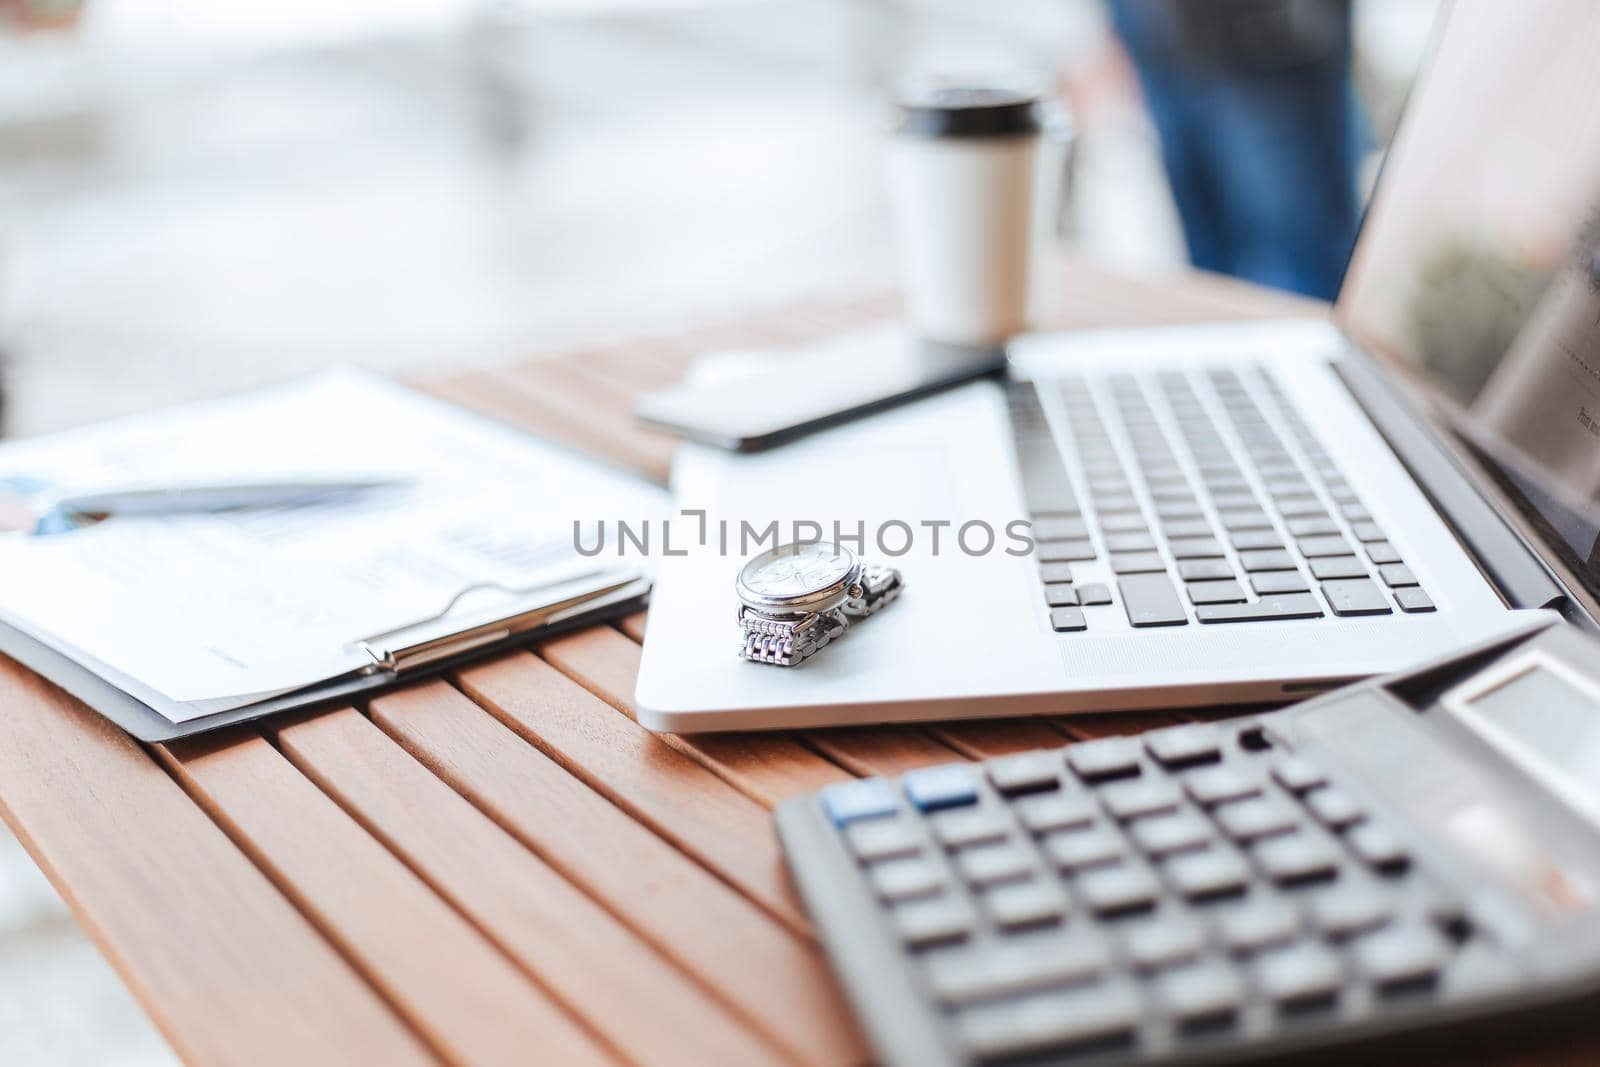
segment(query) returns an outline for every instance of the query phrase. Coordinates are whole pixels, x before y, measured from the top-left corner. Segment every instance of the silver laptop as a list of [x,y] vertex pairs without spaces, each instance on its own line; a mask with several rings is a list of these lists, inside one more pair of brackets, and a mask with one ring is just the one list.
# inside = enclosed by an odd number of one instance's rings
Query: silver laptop
[[[674,555],[660,555],[636,699],[641,723],[670,731],[768,728],[1286,701],[1412,663],[1556,614],[1593,628],[1600,571],[1594,496],[1600,485],[1600,155],[1600,109],[1589,105],[1590,56],[1600,47],[1600,8],[1564,0],[1535,17],[1511,4],[1452,9],[1389,157],[1331,319],[1041,334],[1014,342],[1007,382],[980,382],[756,456],[685,445],[673,469],[678,506],[706,514],[701,530],[675,530]],[[751,663],[736,656],[734,581],[754,534],[812,529],[904,574],[902,597],[793,670]]]

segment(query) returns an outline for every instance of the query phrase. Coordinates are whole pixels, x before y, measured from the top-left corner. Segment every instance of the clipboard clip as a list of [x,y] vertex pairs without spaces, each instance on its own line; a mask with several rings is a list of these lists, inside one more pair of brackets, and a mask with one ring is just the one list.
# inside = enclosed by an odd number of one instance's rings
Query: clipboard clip
[[[611,569],[563,576],[530,587],[512,588],[493,582],[479,583],[465,587],[436,615],[362,639],[354,644],[372,660],[365,672],[382,671],[400,675],[408,670],[435,661],[456,656],[559,622],[581,611],[596,609],[643,593],[650,585],[639,571]],[[455,619],[451,616],[463,600],[476,593],[495,589],[515,598],[510,605],[500,604],[491,612]]]

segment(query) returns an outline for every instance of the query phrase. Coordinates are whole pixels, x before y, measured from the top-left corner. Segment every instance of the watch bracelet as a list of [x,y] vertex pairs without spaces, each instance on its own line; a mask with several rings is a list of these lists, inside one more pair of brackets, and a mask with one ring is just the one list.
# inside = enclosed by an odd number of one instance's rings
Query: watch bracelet
[[797,666],[848,629],[848,623],[841,613],[836,609],[816,615],[813,625],[803,630],[799,628],[800,619],[794,621],[770,618],[748,611],[741,616],[741,628],[744,635],[738,650],[740,656],[749,661],[788,667]]

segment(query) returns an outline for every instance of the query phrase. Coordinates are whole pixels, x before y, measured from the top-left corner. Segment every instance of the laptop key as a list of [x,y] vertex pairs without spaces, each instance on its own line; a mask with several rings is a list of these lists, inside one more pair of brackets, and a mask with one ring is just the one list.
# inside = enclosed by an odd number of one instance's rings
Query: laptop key
[[1230,579],[1234,577],[1232,567],[1224,560],[1205,559],[1180,561],[1178,567],[1180,577],[1187,581],[1197,581]]
[[1225,509],[1219,510],[1219,518],[1223,526],[1230,531],[1253,529],[1272,528],[1272,522],[1265,512],[1253,507]]
[[1312,516],[1326,513],[1322,504],[1317,497],[1309,495],[1287,496],[1278,499],[1278,510],[1286,517]]
[[1053,607],[1077,606],[1079,602],[1077,592],[1074,586],[1069,583],[1049,583],[1044,586],[1046,605]]
[[1342,535],[1329,535],[1300,538],[1296,543],[1301,553],[1308,558],[1340,556],[1350,554],[1353,550]]
[[1067,563],[1077,561],[1093,561],[1097,554],[1091,542],[1086,540],[1070,540],[1066,541],[1036,541],[1036,556],[1041,563]]
[[1073,632],[1082,631],[1087,628],[1087,621],[1080,607],[1064,606],[1050,609],[1050,618],[1052,629],[1056,632]]
[[1033,520],[1033,534],[1037,540],[1081,540],[1088,537],[1088,528],[1081,518],[1052,517],[1040,517]]
[[1294,557],[1284,550],[1254,550],[1239,553],[1241,563],[1247,572],[1286,570],[1296,570],[1296,563]]
[[1404,612],[1411,613],[1424,613],[1436,610],[1434,603],[1422,589],[1415,587],[1409,587],[1395,590],[1395,598]]
[[1171,579],[1164,573],[1125,574],[1117,581],[1129,623],[1135,627],[1149,627],[1187,624],[1188,618]]
[[1336,534],[1340,532],[1337,524],[1328,515],[1324,514],[1319,516],[1307,516],[1288,520],[1287,527],[1290,534],[1295,537],[1305,537]]
[[1162,523],[1163,532],[1170,538],[1210,537],[1211,532],[1210,523],[1204,519],[1186,518],[1180,518]]
[[1365,578],[1368,572],[1366,568],[1356,557],[1352,556],[1337,556],[1312,559],[1310,565],[1313,576],[1320,580],[1354,578]]
[[1368,578],[1327,581],[1322,583],[1321,588],[1335,614],[1342,617],[1386,614],[1391,613],[1392,609],[1378,586]]
[[1213,537],[1184,537],[1182,538],[1169,538],[1169,547],[1174,559],[1219,558],[1225,555],[1223,548]]
[[1231,534],[1230,540],[1234,548],[1239,551],[1269,549],[1281,549],[1284,545],[1276,531],[1269,529],[1239,530]]
[[1247,597],[1244,590],[1236,580],[1230,580],[1189,582],[1187,586],[1188,595],[1192,603],[1197,605],[1227,603],[1240,603],[1246,601]]
[[1370,521],[1359,521],[1354,524],[1353,531],[1357,539],[1365,543],[1387,540],[1379,525]]
[[1418,581],[1410,568],[1403,564],[1388,564],[1379,567],[1379,572],[1385,583],[1391,587],[1417,586]]
[[1320,617],[1324,612],[1315,597],[1308,593],[1265,596],[1253,603],[1207,605],[1196,608],[1197,618],[1201,623],[1221,623],[1302,619]]
[[1039,566],[1040,580],[1046,584],[1057,583],[1071,583],[1073,579],[1073,574],[1069,564],[1061,562],[1041,562]]
[[1309,592],[1309,583],[1299,571],[1276,571],[1253,574],[1250,579],[1252,587],[1257,594],[1264,596],[1276,594]]
[[1381,541],[1366,545],[1365,549],[1368,556],[1375,564],[1389,564],[1402,562],[1400,555],[1388,541]]
[[1112,598],[1108,587],[1101,583],[1087,583],[1078,587],[1079,604],[1087,606],[1103,605],[1111,603]]
[[1118,513],[1101,515],[1100,524],[1104,532],[1147,532],[1147,528],[1142,515],[1135,513]]
[[1154,572],[1166,572],[1166,563],[1159,554],[1154,552],[1144,552],[1142,553],[1116,553],[1111,556],[1112,570],[1118,574],[1134,574]]
[[1154,551],[1157,547],[1155,539],[1147,532],[1122,532],[1107,534],[1106,539],[1106,546],[1112,553]]
[[1198,503],[1192,497],[1182,501],[1158,501],[1156,507],[1157,514],[1160,518],[1178,521],[1193,520],[1203,516],[1203,512]]

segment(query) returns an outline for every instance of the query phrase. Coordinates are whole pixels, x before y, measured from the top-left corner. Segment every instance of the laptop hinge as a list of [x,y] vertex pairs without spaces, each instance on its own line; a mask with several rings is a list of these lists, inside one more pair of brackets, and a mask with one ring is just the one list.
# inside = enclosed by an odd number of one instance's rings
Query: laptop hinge
[[1333,367],[1401,461],[1479,565],[1511,605],[1518,608],[1561,608],[1567,606],[1567,594],[1532,550],[1473,485],[1445,445],[1431,432],[1420,412],[1410,409],[1368,361],[1356,354],[1334,361]]

